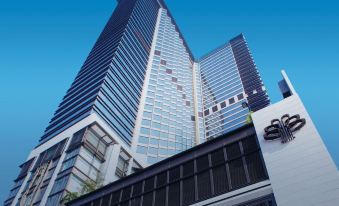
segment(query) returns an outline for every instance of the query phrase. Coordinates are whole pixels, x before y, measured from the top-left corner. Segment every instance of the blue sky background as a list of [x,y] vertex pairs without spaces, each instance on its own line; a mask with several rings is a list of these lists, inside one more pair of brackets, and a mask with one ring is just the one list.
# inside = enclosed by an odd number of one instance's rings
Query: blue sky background
[[[339,3],[325,0],[321,1],[233,1],[217,0],[211,1],[189,0],[167,0],[168,5],[195,56],[199,57],[222,44],[242,32],[245,34],[256,63],[273,102],[281,99],[277,84],[280,79],[280,71],[283,67],[287,72],[304,102],[337,165],[339,164],[339,144],[337,123],[339,115],[339,50]],[[116,5],[115,0],[88,1],[84,0],[34,1],[13,0],[0,2],[0,129],[1,133],[0,154],[0,203],[5,199],[12,184],[12,180],[19,174],[18,165],[24,162],[30,150],[35,146],[62,98],[73,80]]]

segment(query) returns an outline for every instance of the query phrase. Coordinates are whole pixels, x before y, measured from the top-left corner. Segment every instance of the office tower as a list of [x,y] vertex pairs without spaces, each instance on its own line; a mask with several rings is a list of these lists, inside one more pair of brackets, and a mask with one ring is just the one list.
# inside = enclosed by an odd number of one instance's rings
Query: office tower
[[202,82],[202,93],[204,105],[204,117],[206,132],[206,138],[212,138],[221,135],[244,125],[248,116],[250,110],[254,112],[268,106],[270,102],[259,74],[254,63],[246,42],[243,35],[241,34],[219,48],[211,52],[199,60]]
[[140,172],[112,183],[89,194],[70,202],[67,206],[94,206],[125,205],[184,206],[188,205],[197,206],[218,206],[222,205],[243,206],[296,206],[317,205],[328,206],[337,205],[339,198],[339,178],[338,171],[306,109],[284,71],[283,80],[279,83],[284,99],[253,113],[252,122],[220,136],[167,159]]
[[[254,64],[242,35],[230,41],[226,49],[221,49],[221,55],[218,49],[200,60],[195,60],[171,14],[162,0],[119,0],[116,8],[50,122],[37,147],[32,150],[27,159],[20,167],[21,171],[4,205],[58,205],[65,195],[74,192],[80,192],[87,183],[99,182],[104,185],[137,171],[152,164],[204,142],[208,138],[230,131],[244,122],[245,116],[249,114],[249,109],[239,109],[240,104],[247,101],[250,109],[254,111],[268,105],[268,100]],[[238,85],[241,79],[241,89],[227,90],[232,85],[213,76],[216,69],[223,74],[222,78],[230,79],[235,72]],[[210,68],[209,59],[221,63],[214,69]],[[225,68],[234,71],[229,74],[224,72]],[[227,92],[220,96],[219,89]],[[241,121],[237,119],[241,110]]]
[[[193,58],[188,49],[167,9],[160,9],[158,26],[154,38],[154,46],[151,50],[150,61],[147,75],[145,80],[144,89],[145,102],[141,102],[140,116],[141,122],[140,130],[136,129],[137,150],[136,151],[139,156],[146,158],[147,163],[151,164],[196,145],[200,141],[199,134],[203,135],[201,139],[204,139],[203,122],[202,116],[196,119],[195,115],[199,102],[195,98],[195,88],[193,84],[200,80],[198,73],[194,72],[194,65]],[[196,129],[199,122],[201,126],[200,129]],[[194,77],[196,82],[192,82]]]

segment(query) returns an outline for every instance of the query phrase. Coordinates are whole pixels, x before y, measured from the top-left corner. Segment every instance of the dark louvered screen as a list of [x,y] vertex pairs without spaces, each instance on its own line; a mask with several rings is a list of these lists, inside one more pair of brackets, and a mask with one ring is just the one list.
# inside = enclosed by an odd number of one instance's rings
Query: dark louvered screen
[[209,168],[209,162],[208,155],[207,155],[197,158],[196,162],[197,166],[197,172],[199,172]]
[[235,143],[234,143],[230,145],[226,146],[226,151],[228,160],[231,160],[237,158],[241,156],[241,151],[239,145],[239,143],[237,142]]
[[151,193],[148,193],[143,196],[143,200],[142,205],[145,206],[152,206],[153,202],[153,192],[149,192]]
[[178,182],[170,185],[169,184],[168,199],[168,204],[169,206],[180,205],[180,183]]
[[184,179],[183,182],[183,193],[182,191],[183,197],[183,203],[184,205],[188,205],[194,202],[195,200],[195,192],[194,177],[189,177],[191,178]]
[[247,168],[249,173],[250,179],[250,181],[254,183],[262,180],[267,178],[267,177],[265,173],[264,167],[262,162],[263,162],[261,158],[259,153],[254,153],[247,156],[246,155]]
[[118,192],[115,192],[112,194],[111,205],[114,205],[119,203],[120,197],[120,191],[116,191]]
[[138,197],[131,200],[131,206],[140,206],[141,204],[141,197]]
[[180,177],[180,167],[176,167],[176,168],[170,170],[169,173],[169,181],[172,182],[173,182],[179,179]]
[[93,202],[92,206],[100,206],[101,200],[100,198],[94,201]]
[[166,172],[159,174],[157,177],[157,182],[156,184],[157,188],[158,188],[167,184],[167,172]]
[[111,195],[110,194],[105,196],[104,196],[102,200],[101,206],[109,206]]
[[214,186],[214,190],[215,194],[221,194],[227,192],[229,188],[228,184],[228,180],[227,176],[226,169],[225,165],[221,165],[221,166],[216,167],[212,169],[213,178]]
[[201,200],[206,199],[211,196],[211,186],[210,175],[209,170],[204,172],[203,172],[197,175],[197,183],[198,195],[198,199]]
[[122,194],[121,201],[124,201],[129,199],[130,197],[131,191],[131,187],[126,187],[128,188],[124,188]]
[[187,177],[188,176],[193,175],[194,171],[194,161],[192,161],[185,163],[183,166],[183,177]]
[[255,138],[246,138],[246,139],[242,141],[242,144],[245,155],[246,154],[256,151],[258,148],[258,146]]
[[[151,176],[143,174],[137,178],[139,181],[126,186],[123,181],[119,183],[125,186],[117,192],[113,192],[111,196],[106,194],[101,200],[102,202],[100,206],[120,206],[124,205],[133,206],[164,206],[191,205],[204,200],[239,189],[250,184],[253,184],[267,179],[267,175],[255,135],[226,145],[221,145],[214,150],[205,153],[192,155],[191,158],[182,163],[171,168],[161,170],[156,174]],[[251,202],[251,205],[259,206],[264,202],[260,201]],[[98,204],[96,201],[91,204]],[[269,205],[269,201],[264,203]],[[167,167],[171,167],[170,163]]]
[[212,166],[214,166],[225,162],[224,154],[223,149],[223,148],[220,149],[211,153],[211,160]]
[[134,183],[132,196],[134,197],[140,195],[142,192],[142,182],[140,182],[135,184]]
[[129,201],[125,201],[127,202],[120,203],[120,206],[129,206]]
[[152,177],[150,178],[149,178],[145,180],[144,191],[145,193],[150,191],[154,189],[154,179],[156,178]]
[[242,160],[243,159],[236,159],[238,160],[234,160],[229,163],[230,174],[231,180],[231,184],[233,189],[238,188],[247,184],[247,182],[244,167]]
[[156,191],[155,196],[155,202],[154,206],[164,206],[166,201],[166,187],[165,187],[163,188],[162,188]]

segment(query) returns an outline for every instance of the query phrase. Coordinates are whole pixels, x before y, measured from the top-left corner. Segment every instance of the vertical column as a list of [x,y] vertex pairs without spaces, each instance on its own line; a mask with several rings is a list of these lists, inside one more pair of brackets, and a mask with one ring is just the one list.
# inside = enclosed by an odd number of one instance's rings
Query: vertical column
[[117,144],[115,144],[111,146],[110,145],[108,153],[108,157],[105,167],[104,172],[105,170],[104,181],[104,185],[105,185],[114,181],[118,179],[117,178],[115,174],[116,169],[120,152],[121,148],[121,145]]

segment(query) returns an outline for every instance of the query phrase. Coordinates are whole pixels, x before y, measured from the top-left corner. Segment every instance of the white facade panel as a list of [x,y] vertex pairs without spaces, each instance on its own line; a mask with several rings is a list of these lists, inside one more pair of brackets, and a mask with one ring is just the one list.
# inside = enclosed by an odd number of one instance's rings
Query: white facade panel
[[[305,206],[314,205],[337,205],[339,198],[339,177],[337,168],[326,148],[318,132],[304,106],[298,95],[295,92],[293,95],[275,104],[269,106],[257,112],[253,113],[252,117],[256,130],[269,176],[276,201],[279,206],[305,205]],[[306,119],[306,125],[294,133],[295,139],[286,143],[282,143],[280,139],[268,141],[263,138],[264,132],[264,128],[270,125],[272,119],[280,119],[284,114],[294,115],[299,114],[301,118]],[[290,86],[290,82],[287,80]]]

